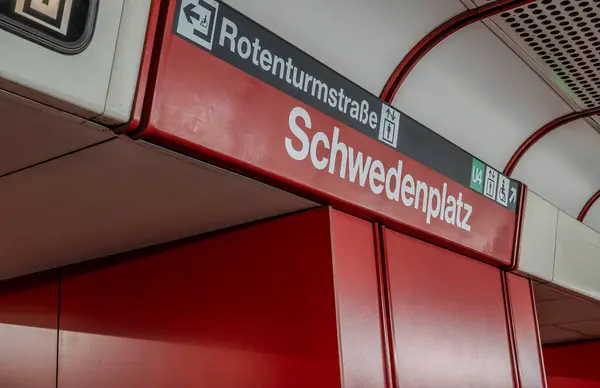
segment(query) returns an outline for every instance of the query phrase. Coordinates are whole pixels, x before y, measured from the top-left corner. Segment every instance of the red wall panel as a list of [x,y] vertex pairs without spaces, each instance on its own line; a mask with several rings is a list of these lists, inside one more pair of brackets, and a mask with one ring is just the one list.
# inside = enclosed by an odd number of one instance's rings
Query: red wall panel
[[545,363],[545,367],[548,378],[548,388],[600,388],[600,341],[594,341],[575,344],[547,346],[543,350]]
[[[60,287],[55,274],[44,274],[0,284],[0,386],[24,388],[54,387],[58,377],[59,388],[102,387],[261,387],[341,387],[349,388],[390,387],[386,366],[382,313],[390,311],[396,377],[400,388],[425,387],[514,387],[501,274],[498,269],[390,230],[384,231],[383,276],[381,285],[373,224],[334,210],[322,208],[216,234],[62,269]],[[510,274],[506,276],[517,349],[522,388],[543,388],[540,368],[531,291],[528,280]],[[549,377],[550,388],[593,387],[594,378],[571,365],[572,371]],[[59,286],[60,290],[60,338],[57,334]],[[564,369],[563,357],[575,357],[561,352],[556,361]],[[380,293],[391,303],[388,311]],[[588,357],[600,348],[591,346]]]
[[488,388],[505,388],[513,386],[512,368],[505,314],[501,275],[498,269],[387,229],[385,233],[385,259],[387,264],[397,365],[397,374],[400,388],[463,388],[467,387]]
[[344,388],[386,387],[383,360],[382,333],[380,325],[380,308],[374,234],[373,225],[368,222],[337,211],[332,211],[332,241],[334,256],[335,278],[344,383]]
[[204,387],[311,388],[340,386],[339,356],[328,209],[318,209],[154,251],[134,258],[90,270],[76,270],[64,275],[61,284],[61,313],[59,371],[59,388]]
[[24,278],[16,279],[0,283],[0,387],[13,388],[54,388],[56,384],[57,350],[58,288],[57,272],[46,272]]
[[522,388],[545,388],[545,383],[544,374],[542,366],[543,362],[541,358],[539,337],[537,324],[535,316],[535,309],[530,280],[513,274],[506,274],[507,280],[507,286],[512,314],[513,328],[519,375]]
[[596,380],[590,380],[570,377],[552,376],[548,376],[548,387],[551,388],[600,388],[600,381]]

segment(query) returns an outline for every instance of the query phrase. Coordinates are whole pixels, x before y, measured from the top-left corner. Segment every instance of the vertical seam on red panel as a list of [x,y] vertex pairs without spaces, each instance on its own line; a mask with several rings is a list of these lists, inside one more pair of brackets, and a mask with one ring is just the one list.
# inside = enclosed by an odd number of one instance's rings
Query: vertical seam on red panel
[[56,343],[56,358],[55,365],[56,363],[55,374],[55,384],[56,388],[58,388],[59,384],[59,367],[60,345],[60,324],[61,302],[61,271],[59,268],[56,272],[57,292],[57,312]]
[[342,335],[341,320],[338,292],[338,288],[336,282],[336,269],[335,242],[332,210],[331,206],[327,206],[329,229],[330,248],[332,268],[332,277],[334,298],[336,314],[336,318],[337,336],[340,379],[342,386],[345,386],[345,380],[343,351],[342,347],[343,347]]
[[506,322],[509,340],[509,346],[513,367],[513,378],[516,388],[521,388],[522,386],[520,368],[517,350],[517,343],[514,331],[514,320],[507,274],[507,273],[501,270],[501,278],[502,290],[504,295],[504,299]]
[[539,356],[540,372],[542,376],[542,382],[543,388],[547,388],[547,380],[544,361],[540,334],[538,317],[537,312],[537,307],[535,301],[535,291],[533,285],[533,281],[529,278],[530,295],[533,311],[535,331],[536,336],[537,346]]
[[519,199],[518,208],[517,223],[515,232],[513,252],[513,261],[509,270],[511,271],[518,270],[520,263],[520,254],[521,242],[523,227],[525,216],[527,193],[528,189],[525,184],[521,184],[521,191]]
[[385,370],[386,386],[389,388],[398,388],[398,382],[396,368],[396,356],[394,340],[394,333],[391,310],[391,302],[389,292],[389,277],[386,268],[386,256],[385,239],[384,235],[385,231],[385,227],[379,224],[375,223],[373,225],[376,254],[376,258],[378,282],[378,287],[380,310],[380,323],[382,330],[383,357]]

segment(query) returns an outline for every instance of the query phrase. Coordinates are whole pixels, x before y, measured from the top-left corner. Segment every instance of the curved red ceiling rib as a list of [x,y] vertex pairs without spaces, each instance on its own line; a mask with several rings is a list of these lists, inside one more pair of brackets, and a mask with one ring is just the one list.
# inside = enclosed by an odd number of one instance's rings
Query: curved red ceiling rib
[[577,216],[577,220],[583,222],[587,214],[596,201],[600,198],[600,190],[599,190],[588,200],[582,209],[578,217]]
[[[425,55],[446,38],[463,28],[469,25],[500,13],[532,3],[537,0],[498,0],[474,9],[470,9],[452,18],[432,31],[414,46],[398,65],[386,83],[380,95],[381,100],[391,104],[402,84],[416,65]],[[573,121],[595,115],[600,113],[600,107],[570,113],[549,122],[526,139],[513,155],[504,169],[504,175],[510,176],[523,156],[532,146],[549,133],[558,128]],[[579,222],[583,220],[592,206],[600,197],[600,189],[587,202],[578,216]]]
[[396,68],[384,87],[381,93],[380,98],[386,102],[391,104],[400,87],[409,74],[419,61],[432,49],[446,38],[461,29],[469,25],[503,12],[526,5],[536,0],[497,0],[475,9],[470,9],[450,19],[432,31],[413,47]]
[[554,130],[564,125],[579,119],[586,118],[600,113],[600,107],[588,109],[582,111],[570,113],[555,119],[551,121],[539,129],[527,138],[515,152],[507,164],[503,172],[506,176],[510,176],[514,171],[519,162],[528,150],[545,136]]

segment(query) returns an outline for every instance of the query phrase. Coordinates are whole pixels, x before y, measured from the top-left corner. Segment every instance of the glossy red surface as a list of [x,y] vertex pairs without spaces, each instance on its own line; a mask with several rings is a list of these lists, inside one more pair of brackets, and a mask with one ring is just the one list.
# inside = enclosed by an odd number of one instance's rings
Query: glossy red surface
[[332,241],[334,261],[337,302],[344,384],[344,388],[385,387],[385,380],[383,360],[382,334],[380,324],[380,314],[373,225],[368,222],[337,211],[332,211]]
[[545,388],[545,382],[540,351],[539,335],[535,316],[534,303],[530,280],[510,273],[506,275],[512,313],[515,346],[518,365],[519,376],[521,384],[521,388]]
[[126,388],[137,387],[154,388],[179,387],[276,388],[337,387],[341,384],[330,232],[329,210],[322,208],[163,248],[123,261],[88,270],[74,270],[65,275],[61,283],[61,315],[59,388]]
[[[399,154],[390,148],[348,127],[196,47],[171,33],[175,1],[169,9],[148,128],[139,135],[149,141],[229,168],[293,191],[305,193],[354,213],[381,221],[390,226],[407,231],[484,260],[505,266],[512,264],[517,214],[452,181],[414,161]],[[462,192],[464,202],[469,203],[473,209],[470,232],[438,218],[431,219],[429,224],[421,210],[387,198],[385,193],[376,194],[365,185],[361,186],[328,171],[315,168],[309,159],[296,161],[286,151],[286,137],[293,138],[289,129],[290,113],[296,106],[304,109],[311,117],[312,127],[306,131],[309,138],[319,131],[332,140],[335,127],[339,128],[339,141],[363,154],[380,160],[384,166],[397,168],[400,157],[403,162],[402,175],[409,173],[415,178],[439,189],[447,182],[447,192],[455,196]],[[325,156],[324,147],[318,147],[315,152],[317,159]]]
[[500,388],[513,387],[512,369],[505,315],[500,271],[495,268],[443,249],[386,229],[385,255],[388,271],[397,362],[398,386],[402,388],[462,388],[466,387],[489,388]]
[[57,273],[53,271],[30,276],[0,283],[0,387],[7,388],[56,388],[58,301],[58,290]]
[[600,388],[600,381],[595,380],[591,380],[576,378],[556,376],[548,376],[548,386],[551,388]]
[[117,132],[125,132],[138,130],[140,125],[144,125],[142,116],[147,92],[153,89],[154,81],[151,67],[154,50],[160,49],[155,46],[156,37],[161,7],[166,5],[165,1],[157,0],[151,0],[151,5],[148,16],[148,24],[141,58],[136,90],[130,122],[123,126],[123,128],[117,130]]
[[[379,236],[370,222],[327,208],[323,208],[130,254],[74,266],[61,271],[60,294],[60,342],[57,350],[58,286],[56,273],[46,273],[0,284],[0,387],[56,387],[58,365],[58,387],[222,387],[393,387],[386,377],[384,338],[376,248]],[[391,307],[392,360],[399,387],[514,387],[500,271],[493,267],[393,231],[385,230],[383,257]],[[526,279],[508,273],[507,279],[521,388],[543,388],[531,287]],[[600,381],[596,368],[600,346],[594,343],[547,349],[550,388],[593,387]]]
[[547,376],[548,376],[548,388],[600,388],[600,341],[595,341],[576,344],[557,346],[551,346],[545,347],[543,351]]

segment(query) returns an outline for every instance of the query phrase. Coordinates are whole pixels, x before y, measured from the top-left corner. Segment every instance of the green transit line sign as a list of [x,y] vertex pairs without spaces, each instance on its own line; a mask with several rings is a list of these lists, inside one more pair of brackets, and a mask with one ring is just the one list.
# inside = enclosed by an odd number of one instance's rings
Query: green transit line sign
[[483,191],[483,178],[485,170],[485,164],[477,159],[473,157],[471,171],[470,188],[480,193],[484,192]]

